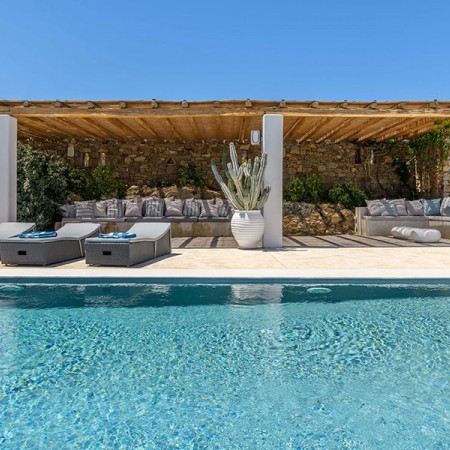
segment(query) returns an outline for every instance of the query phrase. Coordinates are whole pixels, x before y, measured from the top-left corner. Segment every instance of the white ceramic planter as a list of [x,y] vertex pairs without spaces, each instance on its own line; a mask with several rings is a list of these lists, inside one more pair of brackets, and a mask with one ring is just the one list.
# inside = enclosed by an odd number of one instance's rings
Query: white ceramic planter
[[231,231],[240,248],[247,249],[253,249],[257,247],[257,243],[261,240],[264,232],[264,218],[259,210],[241,211],[236,210],[231,220]]

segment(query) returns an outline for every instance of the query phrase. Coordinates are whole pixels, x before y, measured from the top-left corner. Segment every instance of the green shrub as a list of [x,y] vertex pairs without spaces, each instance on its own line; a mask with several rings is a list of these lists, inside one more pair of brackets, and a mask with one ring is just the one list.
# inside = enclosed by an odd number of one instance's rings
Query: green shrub
[[176,181],[176,185],[181,187],[184,186],[188,186],[204,188],[206,185],[207,177],[202,173],[198,167],[193,164],[188,163],[180,168],[178,172],[178,177]]
[[65,162],[62,158],[43,151],[34,150],[29,144],[18,143],[17,176],[18,214],[18,220],[28,222],[35,222],[38,229],[45,229],[53,223],[59,214],[59,205],[64,204],[68,199],[67,166]]
[[322,179],[315,174],[313,174],[305,178],[300,178],[296,177],[290,180],[290,181],[286,186],[284,190],[284,197],[286,201],[311,203],[316,204],[325,201],[326,197],[326,193],[324,188]]
[[70,192],[85,200],[102,199],[113,197],[123,198],[126,193],[126,184],[113,176],[113,169],[110,167],[99,165],[97,167],[91,168],[68,168],[68,182]]
[[346,182],[334,186],[333,188],[329,190],[328,195],[331,202],[337,204],[341,204],[347,208],[354,210],[356,207],[365,206],[365,201],[367,197],[366,193],[355,185],[352,183]]

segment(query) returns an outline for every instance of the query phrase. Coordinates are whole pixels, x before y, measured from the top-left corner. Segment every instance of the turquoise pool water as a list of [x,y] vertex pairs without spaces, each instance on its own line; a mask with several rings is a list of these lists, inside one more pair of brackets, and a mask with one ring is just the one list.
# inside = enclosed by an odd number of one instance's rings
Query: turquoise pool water
[[141,448],[224,449],[342,449],[438,449],[450,447],[450,286],[327,285],[331,293],[308,293],[309,285],[255,284],[172,285],[168,284],[78,285],[23,284],[24,290],[12,291],[0,283],[0,448],[30,448],[137,449]]

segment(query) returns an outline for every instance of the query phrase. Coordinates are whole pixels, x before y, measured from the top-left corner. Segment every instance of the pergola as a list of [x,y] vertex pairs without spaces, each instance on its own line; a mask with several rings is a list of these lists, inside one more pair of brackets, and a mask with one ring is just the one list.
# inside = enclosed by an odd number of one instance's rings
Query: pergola
[[47,138],[114,140],[193,141],[222,140],[248,141],[251,129],[260,129],[263,114],[282,114],[284,119],[283,139],[299,141],[312,140],[316,142],[354,140],[358,142],[389,139],[400,140],[414,138],[438,126],[435,122],[450,119],[450,102],[426,101],[390,102],[346,102],[292,101],[258,101],[246,100],[181,102],[152,100],[142,101],[0,101],[0,114],[6,114],[18,119],[18,139],[27,138],[43,139]]

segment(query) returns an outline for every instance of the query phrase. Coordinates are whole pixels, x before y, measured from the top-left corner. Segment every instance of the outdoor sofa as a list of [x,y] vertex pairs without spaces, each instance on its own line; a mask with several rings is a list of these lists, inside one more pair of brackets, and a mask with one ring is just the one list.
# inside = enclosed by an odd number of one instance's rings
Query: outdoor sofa
[[[355,233],[364,236],[392,236],[392,228],[401,226],[417,228],[427,228],[439,230],[443,238],[450,238],[450,197],[445,197],[442,199],[423,199],[410,201],[403,199],[387,200],[385,199],[368,201],[368,206],[356,208],[355,213]],[[383,204],[388,206],[383,207]]]
[[127,234],[136,236],[130,238],[100,237],[86,239],[85,245],[86,263],[90,265],[111,266],[130,266],[162,256],[171,253],[171,235],[170,230],[172,226],[168,223],[136,223],[131,228]]
[[72,205],[65,205],[61,207],[62,218],[61,222],[54,225],[56,229],[65,224],[87,222],[97,223],[101,225],[101,231],[105,233],[112,232],[127,232],[135,223],[171,223],[171,237],[187,237],[204,236],[208,237],[223,236],[231,236],[231,218],[234,211],[226,200],[218,199],[203,200],[199,199],[175,199],[171,197],[163,199],[150,197],[146,198],[135,198],[122,200],[114,199],[95,201],[76,202]]
[[13,265],[38,265],[45,266],[51,264],[79,258],[83,257],[85,253],[84,244],[85,239],[98,235],[100,227],[98,224],[88,223],[79,223],[75,224],[67,224],[57,231],[57,237],[27,239],[25,238],[16,237],[0,240],[0,253],[2,256],[2,263]]

